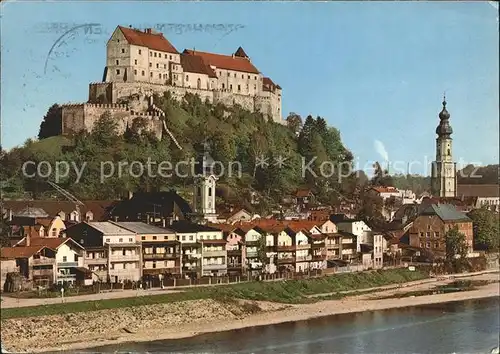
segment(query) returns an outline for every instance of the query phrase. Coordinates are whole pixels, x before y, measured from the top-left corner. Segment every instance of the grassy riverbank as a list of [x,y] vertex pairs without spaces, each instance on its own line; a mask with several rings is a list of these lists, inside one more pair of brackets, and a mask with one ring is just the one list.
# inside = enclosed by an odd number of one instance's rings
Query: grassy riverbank
[[94,311],[106,309],[114,309],[177,302],[191,300],[212,299],[223,302],[227,302],[236,299],[269,301],[290,304],[314,302],[320,300],[319,298],[313,299],[309,295],[334,293],[349,290],[360,290],[380,286],[412,281],[428,278],[428,273],[417,270],[412,272],[405,269],[390,269],[392,270],[375,271],[359,273],[348,273],[303,280],[296,280],[269,282],[256,282],[207,287],[191,288],[181,292],[166,294],[102,300],[54,304],[41,306],[1,309],[1,316],[2,320],[14,318],[65,314]]

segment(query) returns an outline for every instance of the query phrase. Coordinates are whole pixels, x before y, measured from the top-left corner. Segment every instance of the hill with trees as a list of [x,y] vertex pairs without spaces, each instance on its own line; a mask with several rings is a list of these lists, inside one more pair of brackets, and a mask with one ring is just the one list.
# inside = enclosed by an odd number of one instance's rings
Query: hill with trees
[[[189,166],[180,167],[178,173],[189,177],[150,175],[146,173],[136,178],[140,171],[127,167],[118,175],[118,163],[135,161],[147,166],[148,160],[157,163],[168,161],[174,167],[178,162],[196,158],[202,151],[204,142],[209,141],[213,158],[227,168],[234,161],[241,163],[241,176],[223,174],[218,182],[218,195],[225,200],[238,202],[250,200],[250,192],[257,192],[262,198],[262,205],[277,203],[282,198],[300,188],[310,188],[320,197],[320,201],[329,203],[338,195],[342,185],[338,182],[338,172],[327,177],[319,177],[319,168],[324,161],[329,161],[344,168],[352,163],[353,155],[342,143],[339,131],[333,127],[328,127],[324,118],[308,116],[303,122],[300,116],[292,114],[286,126],[265,120],[261,114],[247,111],[238,106],[229,107],[202,102],[198,96],[187,94],[182,101],[174,100],[167,91],[163,96],[154,96],[154,103],[165,112],[165,123],[182,148],[178,148],[167,135],[160,141],[143,129],[139,120],[122,135],[117,134],[117,126],[108,112],[103,114],[91,133],[81,133],[71,137],[62,137],[57,127],[60,122],[59,106],[52,105],[40,126],[39,141],[28,140],[24,145],[2,153],[0,160],[2,168],[0,179],[7,182],[3,190],[6,197],[21,197],[29,193],[34,199],[58,197],[56,192],[40,177],[27,178],[22,174],[23,163],[27,161],[39,162],[48,161],[53,167],[57,161],[67,161],[81,167],[85,165],[84,172],[78,184],[76,171],[70,171],[68,176],[55,182],[81,199],[114,199],[126,195],[128,191],[157,191],[175,188],[188,199],[193,181]],[[101,180],[100,176],[101,166],[112,163],[116,170],[114,176]],[[311,167],[318,175],[302,174],[303,156],[306,162],[316,157]],[[267,157],[266,163],[259,165],[258,160]],[[284,162],[281,167],[276,164],[276,158]],[[31,173],[35,172],[32,165],[26,172]]]

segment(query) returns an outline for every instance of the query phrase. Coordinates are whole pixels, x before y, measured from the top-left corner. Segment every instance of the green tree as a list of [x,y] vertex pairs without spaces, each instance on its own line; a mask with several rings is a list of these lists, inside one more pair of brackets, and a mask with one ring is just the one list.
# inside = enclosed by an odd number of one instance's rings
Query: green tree
[[475,209],[468,213],[468,216],[473,220],[474,244],[474,248],[491,251],[498,251],[500,235],[499,220],[499,215],[485,208]]
[[262,265],[261,272],[264,273],[266,269],[266,267],[269,263],[269,259],[267,256],[267,252],[266,237],[265,235],[261,235],[258,240],[257,247],[257,256],[258,260]]
[[446,254],[445,259],[448,266],[455,272],[461,272],[465,270],[468,264],[467,256],[468,250],[465,235],[459,231],[457,226],[448,230],[445,235],[446,250]]
[[[4,211],[3,207],[0,207],[0,247],[6,247],[10,246],[11,227],[7,218],[7,216]],[[0,203],[2,203],[1,199]]]
[[299,133],[302,126],[302,119],[300,115],[293,112],[291,112],[286,119],[287,125],[290,130],[295,134]]
[[48,110],[41,123],[38,135],[38,139],[44,139],[49,137],[61,135],[62,133],[62,112],[61,107],[57,104],[53,104]]

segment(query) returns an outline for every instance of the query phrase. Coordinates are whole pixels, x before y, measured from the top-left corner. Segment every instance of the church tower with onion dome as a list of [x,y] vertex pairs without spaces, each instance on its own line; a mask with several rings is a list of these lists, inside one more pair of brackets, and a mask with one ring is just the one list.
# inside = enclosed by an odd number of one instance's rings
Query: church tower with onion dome
[[436,142],[436,159],[432,166],[431,183],[432,195],[436,197],[456,197],[457,185],[456,164],[453,160],[452,147],[452,140],[451,136],[453,132],[452,128],[449,122],[450,114],[446,108],[446,99],[445,96],[442,103],[443,107],[442,110],[439,114],[440,122],[436,130],[437,137]]

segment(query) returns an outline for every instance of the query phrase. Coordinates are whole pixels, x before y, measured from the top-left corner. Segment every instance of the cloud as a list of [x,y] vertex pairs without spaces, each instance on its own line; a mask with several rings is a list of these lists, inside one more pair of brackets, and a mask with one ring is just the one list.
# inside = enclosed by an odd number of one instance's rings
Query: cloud
[[377,153],[382,157],[384,161],[389,161],[389,157],[384,145],[381,141],[377,140],[375,140],[374,143],[374,147]]

